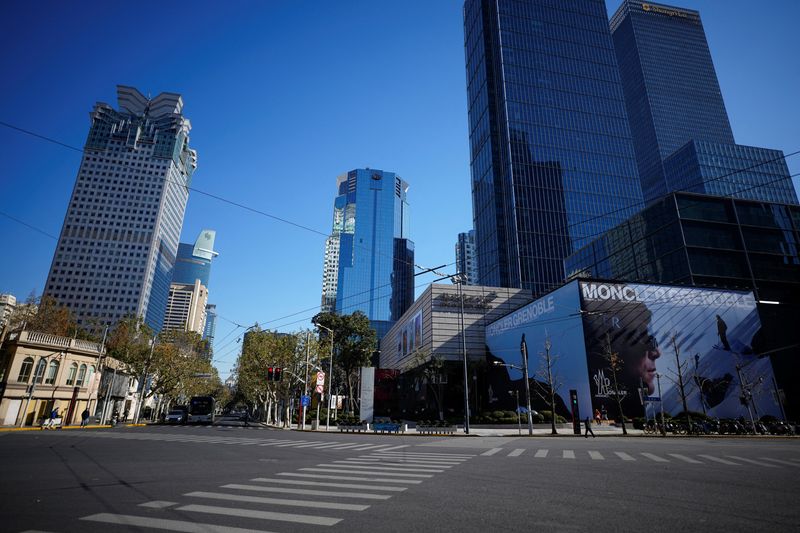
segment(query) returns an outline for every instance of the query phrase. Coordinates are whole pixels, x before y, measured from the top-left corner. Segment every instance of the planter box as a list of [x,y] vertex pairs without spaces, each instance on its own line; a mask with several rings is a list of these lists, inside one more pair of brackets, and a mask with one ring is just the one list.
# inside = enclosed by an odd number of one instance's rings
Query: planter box
[[368,431],[370,428],[368,423],[363,423],[365,424],[349,425],[339,424],[338,427],[341,432],[361,432]]

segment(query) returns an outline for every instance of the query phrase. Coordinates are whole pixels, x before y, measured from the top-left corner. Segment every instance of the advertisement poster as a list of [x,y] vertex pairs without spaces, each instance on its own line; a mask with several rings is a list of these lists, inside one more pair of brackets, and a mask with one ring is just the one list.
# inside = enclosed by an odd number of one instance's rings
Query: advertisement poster
[[[580,286],[590,390],[594,409],[606,408],[611,417],[617,413],[616,390],[622,398],[623,411],[628,417],[643,416],[648,405],[650,417],[660,408],[659,400],[665,412],[674,415],[684,410],[680,384],[681,378],[688,410],[721,418],[748,417],[747,409],[740,400],[743,395],[743,387],[752,393],[755,416],[780,415],[780,409],[772,393],[773,373],[769,357],[761,357],[751,349],[761,328],[753,293],[697,288],[583,281]],[[620,365],[615,377],[609,365],[609,353],[617,355]]]
[[489,387],[489,408],[513,411],[516,407],[516,397],[511,391],[517,391],[521,407],[525,405],[523,372],[517,368],[500,366],[494,362],[522,367],[521,343],[524,336],[528,354],[529,375],[531,379],[532,410],[549,409],[548,403],[541,398],[542,393],[548,397],[545,358],[545,341],[550,340],[553,380],[556,384],[556,411],[560,415],[570,419],[569,402],[569,389],[578,390],[579,409],[582,416],[590,416],[591,401],[587,379],[588,371],[582,331],[578,282],[575,281],[524,307],[488,325],[486,329],[487,356],[490,370]]
[[397,338],[398,346],[398,353],[402,358],[409,354],[413,353],[421,347],[423,339],[422,334],[422,312],[421,310],[407,321],[399,333]]

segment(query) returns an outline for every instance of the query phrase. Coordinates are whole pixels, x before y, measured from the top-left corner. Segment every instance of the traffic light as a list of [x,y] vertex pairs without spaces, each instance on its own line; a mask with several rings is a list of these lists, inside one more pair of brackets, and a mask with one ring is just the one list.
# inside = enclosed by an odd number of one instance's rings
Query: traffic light
[[275,368],[274,369],[274,381],[281,381],[282,377],[282,368],[278,367],[277,367]]
[[267,381],[274,381],[274,370],[276,370],[272,367],[268,367],[267,372]]

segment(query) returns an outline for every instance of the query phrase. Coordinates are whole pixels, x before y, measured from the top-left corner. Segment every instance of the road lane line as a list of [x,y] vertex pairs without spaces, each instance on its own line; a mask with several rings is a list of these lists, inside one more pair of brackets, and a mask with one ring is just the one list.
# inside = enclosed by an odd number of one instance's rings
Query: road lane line
[[107,513],[101,513],[80,518],[80,520],[125,526],[167,530],[188,533],[270,533],[263,530],[257,530],[203,523],[196,523],[185,521]]
[[457,465],[437,463],[427,463],[407,462],[403,463],[384,460],[376,461],[353,458],[333,461],[334,463],[341,464],[356,464],[364,466],[389,466],[397,468],[400,467],[422,468],[429,469],[447,469]]
[[562,455],[563,459],[575,459],[575,454],[573,450],[563,450],[563,451]]
[[306,444],[310,441],[300,440],[298,441],[290,441],[276,445],[276,447],[287,447],[296,446],[304,444]]
[[733,462],[713,456],[710,455],[698,454],[698,458],[699,457],[715,462],[727,465],[740,466],[742,466],[737,463]]
[[180,511],[197,512],[211,514],[215,514],[245,518],[254,518],[316,525],[331,526],[341,522],[341,518],[284,513],[238,508],[232,508],[192,504],[180,507],[175,510]]
[[343,488],[377,490],[396,492],[401,492],[407,490],[407,487],[385,486],[377,485],[337,483],[314,481],[292,480],[284,479],[262,478],[254,478],[249,481],[268,483],[283,484],[305,486],[317,486]]
[[364,455],[356,457],[358,460],[376,462],[384,461],[393,463],[394,464],[413,463],[422,464],[441,464],[455,466],[463,463],[465,461],[459,460],[431,459],[421,458],[407,458],[407,459],[391,457],[377,457],[373,455],[369,455],[365,456]]
[[176,505],[178,505],[178,502],[163,501],[158,500],[152,501],[140,504],[138,506],[150,508],[161,509]]
[[483,456],[491,456],[501,451],[503,449],[501,448],[493,448],[481,454]]
[[597,451],[587,451],[590,456],[592,460],[605,460],[604,456],[599,452]]
[[796,467],[800,467],[800,464],[787,461],[778,459],[774,459],[765,457],[761,457],[758,459],[760,459],[781,464]]
[[538,449],[534,455],[534,458],[546,458],[548,454],[549,450],[547,449]]
[[282,487],[269,487],[252,485],[236,484],[227,484],[220,487],[227,489],[244,490],[258,492],[275,492],[283,494],[293,494],[311,496],[322,496],[340,498],[372,499],[377,500],[386,500],[392,497],[391,495],[352,492],[338,492],[307,489],[302,489]]
[[641,455],[652,460],[656,462],[669,462],[669,460],[663,458],[653,454],[645,452],[640,452]]
[[635,458],[634,458],[630,455],[624,452],[614,452],[619,458],[625,461],[635,461]]
[[399,483],[418,484],[422,483],[422,480],[402,479],[375,478],[334,475],[307,474],[299,473],[279,473],[276,475],[283,476],[302,477],[307,478],[336,480],[353,481],[378,482],[387,483]]
[[[417,452],[407,451],[397,452],[403,456],[421,456],[442,458],[443,457],[449,457],[468,458],[475,457],[476,454],[450,453],[424,452]],[[389,451],[390,449],[379,450],[380,454],[381,453]]]
[[368,465],[361,465],[348,463],[347,461],[318,464],[315,466],[326,468],[347,468],[359,470],[380,472],[385,471],[414,472],[437,473],[446,472],[442,469],[422,468],[392,467],[388,467]]
[[775,465],[762,462],[737,456],[731,456],[729,455],[725,457],[728,457],[738,461],[754,464],[754,465],[767,467],[772,468],[777,468],[777,466]]
[[362,511],[368,509],[370,505],[355,504],[332,502],[326,502],[315,500],[300,500],[273,498],[224,493],[220,493],[203,491],[194,491],[183,495],[189,497],[205,498],[248,503],[257,503],[273,505],[279,505],[295,507],[308,507],[320,509],[328,509],[358,511]]
[[361,449],[363,450],[372,449],[378,450],[381,448],[385,448],[390,446],[388,445],[370,445]]
[[513,449],[508,455],[508,457],[516,457],[521,455],[525,450],[526,449]]
[[302,468],[298,470],[312,472],[331,473],[348,474],[367,475],[371,474],[387,476],[408,477],[412,477],[431,478],[435,476],[428,474],[400,473],[378,472],[371,472],[362,470],[346,469],[318,468]]
[[705,464],[701,462],[681,454],[678,454],[670,453],[666,455],[676,458],[691,464]]
[[386,451],[399,449],[408,447],[411,445],[396,445],[398,446],[393,446],[386,448],[385,448],[381,451]]

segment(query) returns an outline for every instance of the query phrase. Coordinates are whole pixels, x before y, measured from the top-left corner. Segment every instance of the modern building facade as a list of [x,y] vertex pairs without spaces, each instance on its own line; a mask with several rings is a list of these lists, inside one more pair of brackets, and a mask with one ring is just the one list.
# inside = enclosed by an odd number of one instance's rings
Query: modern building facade
[[684,191],[710,195],[788,204],[798,204],[797,195],[782,151],[734,144],[722,144],[705,141],[692,140],[674,152],[663,161],[663,167],[666,186],[669,191]]
[[414,246],[409,237],[409,209],[407,199],[408,184],[394,173],[366,168],[353,170],[337,178],[338,194],[334,202],[333,230],[326,242],[323,279],[322,311],[350,314],[361,310],[370,320],[380,338],[414,301]]
[[202,336],[203,339],[207,339],[209,341],[209,345],[212,345],[215,337],[216,327],[217,313],[215,304],[206,304],[206,316],[205,327]]
[[692,139],[728,144],[734,144],[734,139],[700,16],[697,11],[636,0],[624,0],[611,19],[610,25],[622,80],[644,197],[648,203],[670,191],[665,184],[662,160]]
[[0,331],[8,324],[12,314],[16,308],[17,301],[15,296],[10,294],[0,294]]
[[482,285],[520,287],[540,295],[564,280],[563,259],[598,235],[618,224],[641,207],[642,196],[620,78],[603,0],[581,0],[569,3],[546,0],[467,0],[464,5],[465,42],[474,228],[479,280]]
[[215,230],[203,229],[194,244],[179,243],[172,280],[174,283],[193,284],[198,278],[204,287],[209,287],[211,266],[212,260],[219,255],[214,249],[215,238],[216,234]]
[[161,329],[188,196],[188,188],[197,163],[196,152],[189,147],[190,122],[183,114],[183,100],[179,94],[162,93],[151,99],[144,96],[134,87],[118,86],[118,110],[105,103],[97,103],[90,116],[91,124],[78,174],[45,286],[44,295],[53,297],[72,311],[81,326],[99,329],[129,315],[141,316],[150,327],[157,331]]
[[473,229],[468,232],[459,233],[457,242],[455,246],[456,268],[458,273],[465,275],[465,284],[470,285],[476,285],[478,281],[477,260],[475,252],[475,233]]
[[189,331],[204,335],[206,323],[206,310],[208,295],[207,288],[201,284],[200,279],[195,279],[193,284],[171,283],[167,307],[164,317],[163,330]]
[[800,206],[674,192],[618,226],[568,258],[565,264],[570,278],[601,278],[632,282],[654,282],[751,291],[756,298],[762,329],[752,348],[771,355],[778,386],[786,393],[786,409],[796,417],[800,412],[800,388],[796,384],[800,375],[800,332],[795,324],[800,313]]

